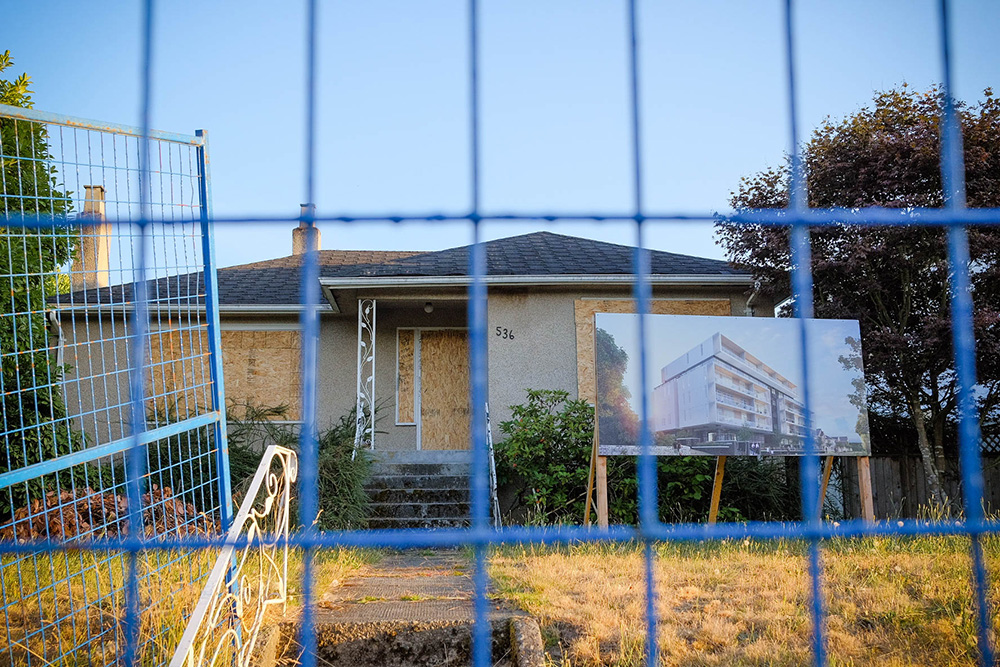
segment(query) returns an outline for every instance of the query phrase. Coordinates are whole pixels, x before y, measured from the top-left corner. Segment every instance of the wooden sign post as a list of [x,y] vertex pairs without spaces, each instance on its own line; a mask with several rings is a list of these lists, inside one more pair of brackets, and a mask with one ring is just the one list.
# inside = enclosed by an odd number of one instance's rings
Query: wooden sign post
[[822,508],[832,471],[833,461],[834,457],[832,455],[826,457],[824,464],[818,506]]
[[[585,526],[591,526],[592,498],[596,487],[597,499],[596,503],[598,526],[603,529],[609,528],[607,476],[607,458],[599,455],[598,441],[595,433],[589,472],[585,514]],[[857,457],[859,488],[862,510],[862,518],[866,521],[874,521],[873,499],[871,481],[869,457]],[[717,456],[708,520],[709,525],[717,522],[727,456]],[[818,503],[821,511],[832,473],[834,455],[824,457]]]
[[598,527],[604,529],[609,527],[608,497],[607,482],[607,458],[599,455],[598,433],[595,429],[588,479],[588,486],[585,507],[584,525],[589,527],[591,523],[591,513],[592,503],[595,487],[597,497],[596,504]]
[[866,521],[870,522],[874,522],[875,518],[874,514],[873,497],[869,457],[858,457],[857,463],[858,469],[859,492],[861,501],[862,518]]
[[588,477],[588,485],[585,506],[585,518],[584,525],[589,527],[591,523],[591,510],[596,471],[597,451],[597,431],[595,427]]
[[598,522],[599,528],[606,529],[609,527],[609,509],[607,479],[607,457],[602,456],[598,456],[596,464],[597,507]]
[[716,524],[721,496],[722,484],[725,470],[726,456],[718,456],[716,460],[716,464],[711,501],[708,519],[708,524]]

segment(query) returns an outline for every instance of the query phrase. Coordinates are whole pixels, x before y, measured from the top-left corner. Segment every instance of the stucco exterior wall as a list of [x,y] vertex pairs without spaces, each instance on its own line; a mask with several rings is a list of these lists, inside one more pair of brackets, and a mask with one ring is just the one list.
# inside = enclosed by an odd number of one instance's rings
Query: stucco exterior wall
[[[129,359],[126,328],[122,318],[62,314],[60,318],[64,338],[63,361],[69,368],[64,374],[62,383],[68,414],[73,417],[74,427],[85,434],[88,446],[104,444],[120,439],[128,435],[127,425],[131,414],[129,383]],[[53,336],[50,342],[54,346],[57,339]]]
[[[76,426],[86,434],[90,446],[114,441],[127,435],[131,412],[129,382],[129,330],[121,315],[83,316],[63,313],[62,317],[64,338],[64,361],[70,368],[64,375],[63,388],[68,410],[75,418]],[[295,318],[260,316],[256,318],[223,318],[220,332],[223,348],[223,369],[227,402],[251,402],[268,406],[288,404],[290,419],[297,419],[300,407],[300,338]],[[148,418],[162,422],[201,413],[211,407],[211,372],[209,367],[207,332],[203,324],[194,319],[180,326],[166,322],[150,322],[145,374]]]
[[[125,318],[117,314],[82,314],[61,313],[60,319],[64,340],[63,350],[64,362],[68,367],[63,377],[62,388],[68,412],[74,419],[76,427],[85,433],[89,446],[105,444],[128,436],[131,417],[130,366],[131,333]],[[195,319],[181,324],[166,322],[150,322],[145,352],[144,371],[147,421],[153,425],[204,412],[210,405],[211,378],[207,355],[208,345],[203,326]],[[54,347],[58,340],[54,335],[50,342]]]
[[[497,288],[490,290],[487,315],[489,398],[495,438],[501,438],[497,425],[510,417],[510,406],[524,402],[526,389],[562,389],[577,399],[579,386],[578,339],[575,305],[579,299],[629,300],[629,288],[602,289]],[[417,426],[396,424],[396,333],[398,328],[463,328],[467,326],[465,297],[460,291],[422,296],[413,293],[352,295],[341,303],[344,313],[321,315],[318,375],[318,415],[320,429],[349,413],[355,404],[357,349],[356,296],[377,297],[376,354],[376,387],[378,406],[376,449],[390,451],[413,450],[417,448]],[[83,415],[78,421],[93,445],[123,437],[128,419],[128,369],[127,332],[121,318],[79,318],[75,321],[65,317],[66,363],[74,367],[65,377],[66,396],[72,414]],[[300,351],[298,317],[291,315],[222,316],[223,355],[227,400],[250,400],[265,405],[289,404],[291,419],[299,418]],[[179,349],[188,357],[196,345],[178,346],[173,333],[158,336],[156,358],[160,365],[152,381],[162,387],[183,382],[207,383],[207,370],[193,361],[180,364],[170,361]],[[728,299],[730,313],[744,316],[747,296],[743,287],[721,288],[657,289],[653,298],[686,299]],[[772,304],[755,301],[756,316],[772,316]],[[423,309],[428,300],[435,304],[431,314]]]
[[325,428],[342,416],[348,414],[355,404],[356,400],[357,328],[357,316],[355,315],[323,316],[320,322],[320,337],[318,355],[318,404],[317,422],[320,429]]
[[[567,391],[573,400],[579,396],[580,380],[578,357],[579,336],[575,311],[577,300],[614,301],[631,300],[630,287],[606,288],[494,290],[489,293],[488,315],[489,400],[495,438],[500,438],[496,425],[510,418],[510,406],[526,401],[526,389],[558,389]],[[654,299],[668,299],[672,301],[716,301],[715,314],[745,315],[747,295],[741,287],[721,288],[657,288],[653,294]],[[771,304],[755,304],[755,314],[759,316],[772,315]],[[504,337],[504,329],[508,329],[515,338]],[[582,397],[592,400],[589,394]]]
[[[495,440],[500,440],[499,423],[510,418],[510,406],[526,402],[526,389],[554,389],[568,391],[572,399],[577,397],[576,335],[574,320],[574,302],[579,293],[568,292],[548,293],[524,291],[514,292],[491,292],[488,301],[488,328],[489,400],[491,421]],[[513,339],[503,337],[505,329],[514,335]],[[500,336],[496,335],[499,326]]]
[[[558,389],[567,391],[572,399],[579,397],[578,332],[575,311],[577,300],[630,300],[630,287],[598,289],[578,288],[574,289],[502,288],[490,289],[487,313],[489,400],[495,438],[499,439],[498,422],[511,418],[510,406],[525,402],[527,389]],[[466,302],[456,293],[441,301],[436,294],[419,299],[410,294],[368,294],[376,299],[376,394],[379,407],[375,448],[384,451],[411,451],[417,448],[417,426],[396,424],[396,333],[398,328],[466,327]],[[357,295],[353,294],[341,301],[342,314],[325,316],[321,325],[319,384],[319,418],[321,427],[349,412],[355,404],[357,349]],[[653,298],[691,301],[712,300],[714,314],[745,315],[747,295],[742,287],[715,288],[659,288]],[[754,305],[756,316],[770,316],[774,309],[758,300]],[[434,311],[426,314],[423,308],[425,301],[433,301]]]

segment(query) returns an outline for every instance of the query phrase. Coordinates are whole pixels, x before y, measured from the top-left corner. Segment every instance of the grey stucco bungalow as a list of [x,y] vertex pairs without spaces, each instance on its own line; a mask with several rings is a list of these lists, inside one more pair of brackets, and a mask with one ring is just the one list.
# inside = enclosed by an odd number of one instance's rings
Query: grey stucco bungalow
[[[359,436],[379,452],[457,450],[469,448],[469,372],[467,326],[469,246],[430,252],[320,250],[321,324],[318,367],[320,425],[343,416],[359,404],[364,415],[372,404],[378,406],[376,433],[366,424]],[[536,233],[485,242],[488,333],[488,398],[494,423],[509,417],[509,406],[524,401],[526,388],[561,389],[594,403],[593,317],[596,312],[632,312],[632,247],[545,232]],[[299,294],[304,245],[296,235],[295,254],[277,259],[218,269],[218,279],[226,400],[290,406],[289,418],[299,419],[300,386]],[[652,250],[650,254],[651,313],[719,315],[771,315],[771,304],[752,301],[752,277],[721,261]],[[164,386],[188,373],[184,369],[174,372],[163,341],[171,337],[170,324],[153,328],[152,361]],[[70,342],[67,361],[77,375],[93,378],[100,374],[85,369],[93,349]],[[127,286],[111,286],[93,290],[88,303],[128,301]],[[94,393],[77,381],[68,398],[81,404],[81,414],[103,415],[108,412],[85,404]],[[171,284],[202,290],[201,276],[193,273],[184,280],[170,278]],[[91,340],[98,338],[71,326],[71,338]],[[83,425],[86,430],[111,428],[97,422]]]

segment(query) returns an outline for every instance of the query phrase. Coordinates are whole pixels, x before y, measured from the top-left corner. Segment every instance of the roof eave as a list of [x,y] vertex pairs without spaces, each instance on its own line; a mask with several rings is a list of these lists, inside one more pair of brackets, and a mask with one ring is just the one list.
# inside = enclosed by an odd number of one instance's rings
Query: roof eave
[[[472,283],[472,277],[464,276],[399,276],[377,277],[321,277],[320,282],[324,290],[341,289],[373,289],[397,287],[437,287],[464,286]],[[589,285],[605,286],[610,285],[631,285],[635,281],[632,274],[622,275],[515,275],[485,276],[482,281],[488,285],[544,286]],[[648,284],[667,286],[751,286],[754,280],[750,274],[698,274],[668,275],[657,274],[647,276]]]
[[[301,314],[304,305],[299,304],[221,304],[219,309],[220,314],[239,315],[250,315]],[[53,305],[52,309],[61,312],[75,312],[80,311],[106,313],[133,313],[134,305],[130,303],[124,304],[93,304],[77,304]],[[205,305],[183,305],[169,304],[164,306],[159,310],[177,313],[182,312],[205,312]],[[326,304],[318,304],[319,312],[338,312]],[[158,311],[153,303],[153,307],[149,309],[151,314]]]

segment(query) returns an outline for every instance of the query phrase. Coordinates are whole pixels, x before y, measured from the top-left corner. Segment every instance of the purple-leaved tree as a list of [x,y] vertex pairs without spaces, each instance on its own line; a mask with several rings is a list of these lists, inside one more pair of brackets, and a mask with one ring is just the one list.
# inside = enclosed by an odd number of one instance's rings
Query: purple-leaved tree
[[[941,506],[948,503],[941,484],[948,424],[956,418],[957,394],[952,348],[949,290],[951,277],[944,229],[925,227],[877,227],[843,224],[811,230],[815,317],[860,320],[869,409],[884,415],[905,415],[913,422],[932,500]],[[871,105],[839,121],[826,120],[802,148],[810,207],[939,207],[943,205],[940,165],[940,128],[943,97],[938,89],[919,94],[905,85],[876,95]],[[1000,396],[1000,227],[969,228],[980,410],[984,422],[992,421]],[[957,105],[962,124],[968,206],[973,207],[1000,207],[1000,103],[988,89],[980,103]],[[717,239],[732,263],[753,273],[763,294],[779,302],[790,294],[789,228],[724,222],[716,224]],[[730,202],[735,209],[786,207],[788,200],[788,163],[742,179]],[[791,315],[788,303],[780,314]]]

